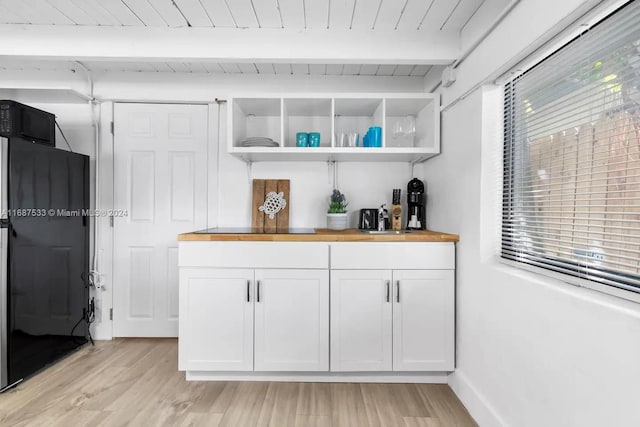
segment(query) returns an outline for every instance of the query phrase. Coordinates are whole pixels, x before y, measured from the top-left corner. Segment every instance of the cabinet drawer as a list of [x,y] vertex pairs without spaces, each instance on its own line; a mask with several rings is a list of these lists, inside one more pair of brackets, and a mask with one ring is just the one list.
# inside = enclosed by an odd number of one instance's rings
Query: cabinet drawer
[[327,243],[303,242],[220,242],[180,241],[178,263],[180,267],[207,267],[230,268],[260,268],[327,269],[329,264],[329,247]]
[[412,242],[406,243],[380,243],[376,242],[356,243],[331,243],[331,269],[455,269],[455,248],[453,243],[443,243],[439,242],[433,243]]

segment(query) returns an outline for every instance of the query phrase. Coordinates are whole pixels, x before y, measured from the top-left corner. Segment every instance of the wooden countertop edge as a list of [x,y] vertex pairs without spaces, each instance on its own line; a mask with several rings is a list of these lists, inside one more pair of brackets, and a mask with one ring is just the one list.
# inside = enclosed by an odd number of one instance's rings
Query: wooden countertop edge
[[317,229],[317,234],[212,234],[186,233],[178,235],[178,241],[269,241],[292,242],[459,242],[459,236],[457,235],[437,232],[433,231],[416,231],[409,234],[391,235],[364,234],[357,230],[351,229],[343,231],[335,231],[323,229]]

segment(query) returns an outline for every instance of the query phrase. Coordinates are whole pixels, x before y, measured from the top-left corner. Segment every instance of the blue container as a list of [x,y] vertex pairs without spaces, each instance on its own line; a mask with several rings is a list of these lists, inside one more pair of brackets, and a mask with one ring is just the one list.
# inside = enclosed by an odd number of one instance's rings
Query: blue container
[[319,147],[320,145],[321,137],[320,133],[316,132],[310,132],[309,135],[309,146],[312,147]]
[[382,131],[381,127],[375,126],[369,128],[369,133],[368,131],[369,136],[368,140],[370,148],[371,147],[381,147],[382,145]]
[[309,137],[308,133],[304,132],[299,132],[297,133],[296,134],[296,146],[299,147],[308,147],[309,145]]

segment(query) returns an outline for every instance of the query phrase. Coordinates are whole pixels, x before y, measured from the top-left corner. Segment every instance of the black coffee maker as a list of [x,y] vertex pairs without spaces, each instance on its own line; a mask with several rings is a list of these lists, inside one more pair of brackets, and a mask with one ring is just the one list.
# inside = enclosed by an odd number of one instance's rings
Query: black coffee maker
[[418,230],[422,229],[426,229],[425,204],[425,189],[424,184],[421,180],[414,178],[407,184],[407,202],[408,206],[407,215],[407,229],[414,229]]

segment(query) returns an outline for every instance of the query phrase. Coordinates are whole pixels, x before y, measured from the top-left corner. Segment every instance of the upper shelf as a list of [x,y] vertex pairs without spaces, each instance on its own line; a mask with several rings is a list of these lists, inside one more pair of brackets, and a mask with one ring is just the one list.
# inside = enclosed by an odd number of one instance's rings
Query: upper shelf
[[[248,162],[263,161],[394,161],[421,162],[439,153],[440,143],[439,95],[422,93],[389,93],[385,94],[292,94],[276,96],[240,96],[229,99],[228,130],[228,152]],[[362,147],[362,137],[371,126],[378,126],[383,129],[381,147]],[[297,132],[319,132],[321,136],[320,147],[296,147],[296,136]],[[242,147],[242,140],[251,137],[268,137],[279,143],[279,147]],[[339,133],[357,132],[359,136],[359,147],[345,147],[337,140]]]

